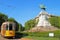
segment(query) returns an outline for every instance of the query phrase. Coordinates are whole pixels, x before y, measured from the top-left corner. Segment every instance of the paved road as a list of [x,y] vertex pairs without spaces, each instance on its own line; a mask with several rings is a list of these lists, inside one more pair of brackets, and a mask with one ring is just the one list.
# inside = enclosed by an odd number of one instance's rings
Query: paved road
[[11,39],[3,38],[0,34],[0,40],[20,40],[18,39]]

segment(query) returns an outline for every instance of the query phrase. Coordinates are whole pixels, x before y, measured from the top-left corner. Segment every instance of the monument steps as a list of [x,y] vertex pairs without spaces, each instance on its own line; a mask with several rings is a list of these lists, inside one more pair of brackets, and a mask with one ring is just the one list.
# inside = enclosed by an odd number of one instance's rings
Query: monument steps
[[44,27],[40,26],[39,28],[39,26],[35,27],[37,26],[33,27],[32,29],[28,30],[28,32],[43,32],[52,31],[59,30],[59,29],[53,26],[49,27]]

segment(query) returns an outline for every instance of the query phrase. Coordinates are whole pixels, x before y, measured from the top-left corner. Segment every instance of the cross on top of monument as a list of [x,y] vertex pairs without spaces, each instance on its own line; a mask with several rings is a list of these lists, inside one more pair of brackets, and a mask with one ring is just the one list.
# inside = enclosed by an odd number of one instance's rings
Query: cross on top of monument
[[45,10],[46,8],[42,3],[40,6],[41,9]]

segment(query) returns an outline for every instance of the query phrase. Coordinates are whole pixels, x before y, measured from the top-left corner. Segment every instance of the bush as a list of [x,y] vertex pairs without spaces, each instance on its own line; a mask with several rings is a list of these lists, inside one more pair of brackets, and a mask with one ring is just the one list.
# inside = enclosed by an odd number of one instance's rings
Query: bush
[[49,20],[52,26],[54,26],[60,28],[60,17],[58,16],[51,16],[53,17],[49,18]]
[[34,27],[35,27],[36,23],[36,20],[34,19],[30,19],[32,20],[27,20],[29,21],[25,22],[25,30],[28,30]]

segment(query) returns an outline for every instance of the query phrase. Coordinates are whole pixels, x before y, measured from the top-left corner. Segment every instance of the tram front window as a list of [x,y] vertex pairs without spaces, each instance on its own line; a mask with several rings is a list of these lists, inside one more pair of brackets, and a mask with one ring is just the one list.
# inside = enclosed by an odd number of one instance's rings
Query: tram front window
[[6,25],[6,30],[8,30],[8,25]]
[[12,28],[12,24],[9,24],[9,30],[10,30],[14,29]]
[[6,25],[6,30],[12,30],[13,28],[12,29],[12,24],[8,24],[10,25]]

